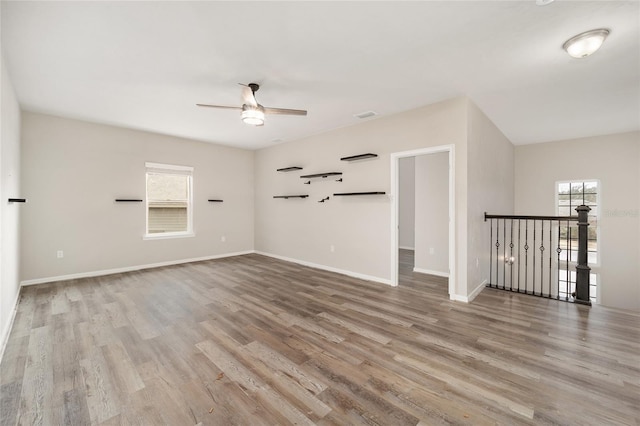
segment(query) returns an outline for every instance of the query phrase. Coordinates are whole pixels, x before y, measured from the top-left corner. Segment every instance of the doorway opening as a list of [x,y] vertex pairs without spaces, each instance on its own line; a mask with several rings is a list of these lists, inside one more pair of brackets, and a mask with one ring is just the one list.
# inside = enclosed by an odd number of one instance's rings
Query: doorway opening
[[[399,283],[400,271],[410,267],[413,271],[448,278],[448,294],[451,299],[455,298],[456,279],[455,268],[455,216],[454,145],[439,146],[390,154],[391,166],[391,282],[396,287]],[[415,226],[399,226],[414,220]],[[415,214],[412,220],[410,213],[412,209]],[[412,177],[415,187],[410,185]],[[415,196],[413,200],[408,200],[411,195]]]

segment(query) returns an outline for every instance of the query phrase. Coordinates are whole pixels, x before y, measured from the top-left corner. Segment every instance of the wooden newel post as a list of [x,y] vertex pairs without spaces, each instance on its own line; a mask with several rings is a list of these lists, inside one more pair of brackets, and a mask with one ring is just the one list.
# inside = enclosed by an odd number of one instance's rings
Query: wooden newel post
[[578,256],[576,268],[576,284],[575,303],[577,303],[591,306],[590,295],[590,272],[591,268],[588,265],[588,213],[592,210],[587,205],[580,205],[575,209],[578,213]]

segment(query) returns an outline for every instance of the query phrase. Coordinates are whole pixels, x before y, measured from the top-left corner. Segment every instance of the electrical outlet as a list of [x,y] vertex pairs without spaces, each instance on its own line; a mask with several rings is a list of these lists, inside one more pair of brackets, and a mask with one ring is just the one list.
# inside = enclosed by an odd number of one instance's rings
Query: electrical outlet
[[330,245],[330,252],[335,252],[335,247],[334,245]]
[[434,255],[435,251],[436,250],[432,247],[429,248],[429,253],[430,255]]
[[63,250],[58,250],[57,253],[57,258],[62,258],[64,257],[64,253]]
[[221,242],[226,242],[226,236],[221,236]]
[[476,258],[476,266],[478,269],[479,265],[479,258]]

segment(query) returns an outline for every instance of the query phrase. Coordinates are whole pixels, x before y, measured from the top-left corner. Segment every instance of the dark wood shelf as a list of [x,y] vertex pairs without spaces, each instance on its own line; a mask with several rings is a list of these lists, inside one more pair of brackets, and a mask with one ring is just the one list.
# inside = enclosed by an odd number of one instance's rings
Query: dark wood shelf
[[219,199],[208,199],[208,202],[223,202],[223,200]]
[[323,173],[320,173],[308,175],[300,176],[300,178],[315,178],[320,177],[325,178],[329,176],[335,176],[342,175],[342,172],[327,172]]
[[8,198],[8,202],[11,203],[26,203],[27,201],[27,199],[21,198]]
[[141,199],[115,199],[115,202],[143,202],[143,200]]
[[374,158],[379,156],[377,154],[369,153],[364,153],[366,154],[361,154],[352,156],[344,157],[340,158],[341,161],[352,161],[370,158]]
[[351,196],[370,195],[383,195],[387,193],[385,192],[353,192],[351,193],[335,193],[332,195],[337,196]]
[[276,171],[281,172],[288,172],[293,171],[300,170],[304,169],[302,167],[294,166],[290,167],[282,168],[276,170]]
[[284,199],[293,198],[306,198],[310,196],[308,195],[280,195],[278,196],[273,196],[273,198],[280,198]]

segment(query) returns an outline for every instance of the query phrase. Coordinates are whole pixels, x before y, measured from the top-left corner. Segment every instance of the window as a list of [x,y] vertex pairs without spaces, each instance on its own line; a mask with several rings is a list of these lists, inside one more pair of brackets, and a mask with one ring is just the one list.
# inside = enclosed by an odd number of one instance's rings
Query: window
[[[570,270],[564,269],[560,269],[559,274],[559,296],[562,298],[566,298],[572,295],[576,290],[576,272],[575,267]],[[591,302],[594,304],[598,303],[598,297],[597,293],[598,289],[597,283],[598,275],[592,272],[589,280],[590,286],[589,293]]]
[[192,167],[180,166],[152,163],[146,163],[146,203],[147,207],[146,222],[146,233],[145,238],[164,238],[193,236],[192,225]]
[[[577,216],[576,207],[583,204],[588,206],[592,209],[589,213],[588,244],[588,263],[592,265],[598,264],[598,236],[599,232],[598,225],[598,220],[600,208],[599,201],[599,185],[597,180],[585,181],[563,182],[557,183],[557,214],[561,216]],[[561,237],[563,241],[562,248],[568,250],[570,261],[577,262],[578,234],[576,222],[572,222],[569,226],[561,226]]]
[[[591,268],[599,266],[599,228],[598,219],[601,211],[600,200],[600,186],[598,180],[579,180],[581,181],[558,182],[556,190],[557,201],[556,206],[556,213],[561,216],[577,216],[576,207],[583,204],[590,207],[588,234],[588,263]],[[559,258],[565,263],[560,266],[560,289],[565,289],[563,295],[569,294],[575,291],[575,268],[578,252],[578,230],[576,222],[572,222],[560,226],[560,247],[562,251]],[[593,303],[597,303],[597,285],[598,275],[592,271],[590,278],[590,297]]]

